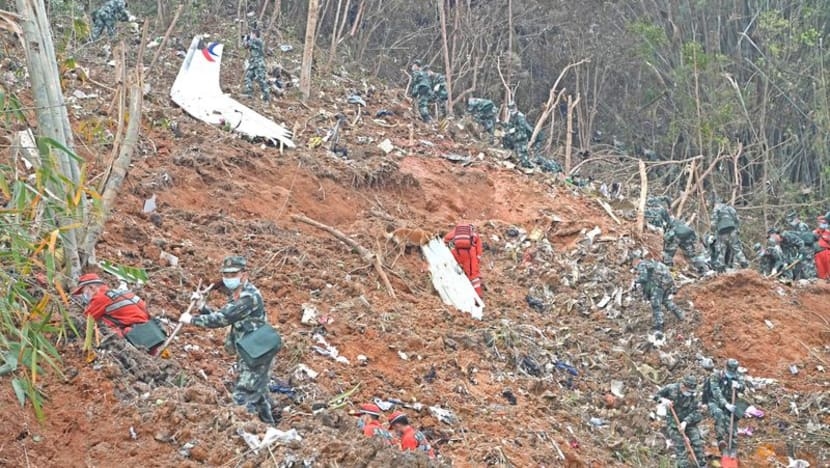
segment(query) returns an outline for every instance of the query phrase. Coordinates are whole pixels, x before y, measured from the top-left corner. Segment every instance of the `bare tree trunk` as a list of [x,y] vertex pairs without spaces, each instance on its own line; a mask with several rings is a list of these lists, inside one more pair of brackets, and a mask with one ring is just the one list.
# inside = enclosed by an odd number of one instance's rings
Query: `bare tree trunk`
[[281,10],[281,0],[274,0],[274,10],[271,19],[269,23],[268,29],[269,33],[279,18]]
[[637,231],[641,236],[644,231],[645,220],[644,215],[646,203],[648,188],[647,172],[644,161],[641,158],[638,163],[641,187],[637,214]]
[[[121,66],[124,71],[120,92],[123,98],[129,88],[129,102],[127,111],[129,118],[126,129],[118,149],[118,155],[113,160],[102,185],[101,196],[101,209],[95,219],[90,219],[83,240],[83,251],[86,256],[85,261],[90,264],[96,263],[95,254],[95,246],[102,232],[130,166],[140,132],[143,97],[143,60],[144,48],[147,41],[148,23],[144,23],[136,66],[132,79],[128,78],[125,63]],[[124,114],[119,112],[119,133],[123,125]],[[125,48],[123,42],[121,44],[122,62],[125,62]],[[176,22],[175,17],[167,34]]]
[[319,4],[318,0],[310,0],[306,28],[305,41],[300,79],[300,90],[305,100],[309,98],[311,90],[311,71],[313,59],[314,43],[315,43],[317,22],[319,10]]
[[142,86],[139,79],[135,76],[129,84],[125,83],[124,89],[129,88],[129,102],[128,109],[129,119],[123,141],[119,150],[118,155],[113,162],[101,197],[101,210],[98,216],[91,220],[83,241],[83,248],[89,263],[95,263],[95,246],[112,209],[121,186],[126,177],[139,136],[142,107]]
[[[452,64],[448,44],[445,3],[444,0],[437,0],[439,9],[439,14],[441,27],[443,51],[445,68],[446,87],[448,95],[448,107],[447,112],[450,116],[453,114],[452,109],[453,96],[452,91],[452,73],[453,75]],[[458,4],[456,7],[459,8]]]
[[573,113],[575,105],[579,102],[579,97],[574,101],[572,95],[568,95],[567,106],[566,144],[565,149],[565,165],[564,172],[568,174],[572,166],[572,154],[573,132]]
[[363,18],[365,11],[366,4],[366,0],[361,0],[361,2],[356,15],[354,23],[349,33],[350,37],[354,37],[356,33]]
[[504,103],[505,104],[504,109],[503,120],[506,121],[509,112],[507,107],[512,98],[510,89],[512,72],[513,36],[513,25],[512,4],[512,0],[508,0],[508,49],[507,72],[507,76],[504,82],[505,87],[506,87]]
[[[152,70],[162,50],[165,46],[168,39],[174,28],[183,9],[184,5],[185,4],[181,4],[178,8],[167,30],[152,59],[148,68],[148,74]],[[139,57],[139,60],[143,60],[143,57]]]
[[[164,25],[165,19],[167,16],[167,8],[164,0],[157,0],[156,27],[159,31]],[[184,6],[183,3],[180,8]]]
[[331,40],[328,61],[326,67],[328,71],[332,70],[336,54],[336,49],[342,35],[342,31],[347,17],[348,10],[350,6],[350,0],[346,0],[345,7],[341,10],[342,0],[338,0],[335,18],[332,29]]
[[[61,86],[55,55],[51,29],[43,0],[17,0],[17,6],[23,32],[23,40],[35,104],[37,108],[38,132],[41,136],[49,137],[73,152],[73,138]],[[68,260],[66,264],[70,278],[75,279],[80,276],[81,268],[77,230],[71,229],[62,232],[65,256]],[[62,150],[54,149],[58,156],[57,166],[64,176],[75,184],[81,184],[81,169],[74,158]],[[72,224],[78,220],[61,219],[56,221],[58,225],[65,226]],[[83,204],[78,209],[81,216],[86,216]],[[62,193],[56,186],[56,193]]]

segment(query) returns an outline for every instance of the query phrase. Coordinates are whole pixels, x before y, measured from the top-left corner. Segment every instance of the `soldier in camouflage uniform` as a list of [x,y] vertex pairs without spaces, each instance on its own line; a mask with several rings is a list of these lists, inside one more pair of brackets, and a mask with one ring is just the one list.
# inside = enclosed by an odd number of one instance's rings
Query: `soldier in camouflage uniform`
[[518,111],[515,103],[511,102],[508,106],[509,112],[509,119],[505,126],[505,135],[503,139],[503,146],[507,149],[513,149],[516,153],[521,167],[528,168],[534,167],[530,160],[527,147],[529,140],[533,132],[533,128],[528,122],[524,114]]
[[428,69],[427,73],[430,79],[432,94],[432,102],[437,102],[438,108],[439,116],[443,118],[447,117],[447,106],[448,96],[447,85],[445,75],[438,73]]
[[805,249],[804,242],[799,234],[794,231],[784,231],[782,234],[778,229],[773,227],[768,230],[769,242],[775,242],[781,247],[786,265],[792,267],[781,276],[795,280],[803,278],[802,268],[802,264],[805,263],[804,251]]
[[[739,364],[737,360],[729,358],[726,363],[725,369],[715,371],[704,384],[703,403],[707,405],[709,412],[715,420],[715,429],[718,445],[723,454],[727,447],[731,415],[737,409],[732,402],[733,387],[737,395],[743,392],[745,385],[743,377],[738,372]],[[732,429],[732,450],[736,452],[738,421],[739,417],[736,413]]]
[[664,234],[663,255],[663,262],[670,267],[674,264],[673,259],[679,245],[687,261],[693,265],[699,274],[704,274],[708,269],[705,254],[698,251],[697,244],[697,236],[694,230],[685,223],[677,219],[672,219],[669,223]]
[[244,39],[244,46],[249,49],[248,62],[244,77],[244,95],[251,98],[253,91],[253,82],[259,83],[262,93],[262,99],[267,102],[270,98],[270,90],[268,82],[266,80],[266,69],[264,53],[264,45],[259,36],[259,31],[253,29]]
[[644,213],[644,217],[648,224],[655,228],[666,229],[671,220],[670,209],[670,197],[663,195],[665,196],[648,196]]
[[805,279],[817,278],[816,264],[813,260],[818,248],[817,242],[817,238],[808,225],[800,220],[799,216],[793,210],[786,215],[786,221],[790,226],[792,231],[796,233],[802,240],[804,245],[800,252],[803,260],[799,263],[800,269],[801,277]]
[[410,92],[410,96],[417,100],[418,108],[421,119],[425,122],[430,122],[432,119],[429,110],[429,104],[432,99],[432,89],[430,77],[427,72],[428,66],[426,70],[421,67],[420,61],[415,61],[412,66],[412,84]]
[[246,258],[239,256],[229,256],[224,259],[221,270],[224,286],[230,291],[227,304],[219,310],[213,310],[204,303],[204,299],[200,299],[200,315],[183,314],[178,321],[201,327],[210,328],[231,327],[224,343],[226,351],[237,356],[236,366],[238,378],[233,391],[234,402],[239,405],[244,405],[250,413],[256,413],[264,423],[275,424],[268,391],[269,374],[274,355],[265,359],[262,364],[252,367],[241,358],[237,348],[237,343],[248,334],[267,323],[267,317],[262,296],[259,291],[248,279]]
[[93,11],[91,16],[93,24],[91,35],[91,39],[95,40],[100,36],[105,28],[109,36],[112,37],[115,35],[115,24],[119,21],[130,21],[130,15],[126,8],[126,4],[125,0],[109,0],[104,5]]
[[676,316],[679,320],[683,320],[684,314],[672,300],[672,295],[676,289],[673,278],[670,271],[666,265],[656,260],[634,258],[637,275],[634,286],[642,289],[643,297],[650,302],[653,314],[653,327],[656,332],[663,333],[664,321],[662,309],[664,306]]
[[754,250],[758,256],[759,264],[759,271],[766,276],[772,275],[782,270],[786,265],[783,253],[777,243],[769,241],[765,249],[759,242],[754,245]]
[[467,102],[467,112],[472,115],[475,121],[479,123],[490,136],[489,141],[491,144],[495,128],[497,110],[495,104],[490,99],[476,98],[470,97]]
[[714,268],[719,271],[724,271],[727,267],[731,267],[731,261],[727,263],[727,251],[731,249],[733,260],[737,260],[742,268],[748,267],[748,262],[743,252],[739,236],[739,228],[740,224],[738,218],[735,208],[720,202],[716,202],[714,206],[712,218],[712,232],[717,238],[715,248],[717,252],[717,257],[712,259],[712,263]]
[[[660,401],[667,407],[666,422],[668,433],[675,451],[678,468],[687,468],[695,466],[691,456],[687,452],[683,434],[688,438],[698,464],[696,468],[706,466],[706,457],[704,449],[704,443],[697,425],[702,421],[702,415],[699,409],[699,401],[696,393],[697,379],[691,375],[687,375],[682,381],[668,385],[659,390],[653,400]],[[679,428],[670,410],[673,409],[680,423]]]

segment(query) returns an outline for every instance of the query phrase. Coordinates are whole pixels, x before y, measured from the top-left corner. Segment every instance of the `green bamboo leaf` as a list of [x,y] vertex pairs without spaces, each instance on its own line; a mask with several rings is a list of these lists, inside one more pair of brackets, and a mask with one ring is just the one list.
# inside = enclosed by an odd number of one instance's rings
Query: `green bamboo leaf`
[[138,268],[115,264],[102,259],[99,264],[102,270],[115,276],[120,280],[130,283],[142,284],[147,282],[148,278],[146,270]]
[[77,162],[79,163],[83,162],[83,159],[65,146],[59,142],[51,138],[43,136],[40,136],[36,138],[39,151],[43,154],[48,154],[50,149],[53,148],[61,150]]
[[14,392],[21,406],[25,405],[26,396],[26,392],[23,384],[20,379],[16,378],[11,381]]

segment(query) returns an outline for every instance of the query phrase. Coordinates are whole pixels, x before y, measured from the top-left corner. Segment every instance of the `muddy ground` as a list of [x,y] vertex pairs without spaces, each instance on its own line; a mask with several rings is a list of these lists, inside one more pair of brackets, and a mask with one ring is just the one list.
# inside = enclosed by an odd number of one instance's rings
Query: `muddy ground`
[[[98,258],[146,268],[151,281],[138,291],[154,315],[176,319],[199,280],[215,281],[222,257],[231,253],[246,255],[272,320],[286,341],[273,367],[273,377],[295,390],[295,395],[272,394],[283,411],[279,430],[296,429],[304,440],[253,454],[237,434],[239,428],[262,435],[266,428],[229,401],[233,359],[222,350],[224,332],[186,327],[171,347],[172,358],[160,367],[119,359],[116,351],[104,351],[88,364],[78,342],[61,343],[66,379],[54,375],[45,382],[47,420],[38,424],[29,409],[17,406],[10,385],[0,385],[0,466],[218,466],[299,465],[306,460],[320,466],[426,466],[428,461],[363,439],[347,411],[374,397],[442,407],[456,415],[452,425],[438,420],[428,411],[406,410],[441,454],[437,462],[459,466],[656,466],[670,459],[650,396],[661,386],[689,372],[706,377],[697,358],[711,356],[719,367],[727,356],[738,358],[751,376],[777,380],[750,393],[751,401],[766,411],[765,419],[741,421],[755,431],[740,440],[739,454],[747,466],[775,466],[791,454],[823,467],[830,463],[827,399],[830,332],[827,283],[787,286],[746,270],[682,285],[676,300],[689,314],[682,324],[667,316],[667,343],[658,349],[646,340],[651,318],[648,306],[627,290],[632,278],[628,252],[644,246],[659,254],[660,236],[636,232],[631,202],[614,204],[619,224],[600,206],[597,190],[575,186],[549,174],[519,172],[504,162],[502,153],[478,142],[461,123],[444,128],[417,123],[401,89],[346,76],[324,77],[314,87],[327,90],[301,105],[292,90],[269,105],[254,100],[245,103],[294,129],[299,149],[283,153],[197,122],[172,105],[166,94],[181,62],[172,48],[164,50],[159,72],[150,75],[139,150],[98,248]],[[484,241],[485,315],[479,322],[443,304],[432,289],[425,262],[415,248],[391,265],[399,250],[383,235],[394,228],[411,226],[442,234],[462,219],[476,224]],[[111,151],[107,141],[82,131],[90,120],[114,118],[110,93],[91,82],[68,79],[65,94],[78,90],[100,97],[73,101],[71,116],[79,137],[76,145],[95,175],[104,170]],[[331,235],[290,219],[299,213],[336,228],[382,256],[397,297],[389,297],[373,267]],[[321,148],[307,149],[307,142],[333,125],[335,112],[345,112],[350,123],[340,138],[350,153],[346,160]],[[84,60],[95,80],[114,86],[104,58],[93,45]],[[320,333],[350,361],[345,365],[312,351],[314,333]],[[237,95],[241,78],[232,73],[242,58],[227,54],[222,89]],[[301,324],[302,304],[312,304],[329,323]],[[345,406],[315,413],[313,409],[356,387]],[[360,112],[344,100],[352,89],[362,90],[368,106]],[[156,194],[158,207],[152,217],[142,213],[143,201]],[[706,420],[708,452],[717,459],[710,419]],[[296,370],[300,363],[320,373],[313,381]],[[388,137],[396,148],[387,155],[376,145]],[[177,267],[160,259],[163,252],[177,256]],[[289,65],[300,60],[296,52],[278,59]],[[370,118],[382,108],[396,113],[378,120]],[[622,382],[622,396],[611,393],[612,381]],[[448,153],[465,157],[463,164],[445,159]],[[25,79],[16,83],[25,100]],[[168,126],[176,121],[178,136]]]

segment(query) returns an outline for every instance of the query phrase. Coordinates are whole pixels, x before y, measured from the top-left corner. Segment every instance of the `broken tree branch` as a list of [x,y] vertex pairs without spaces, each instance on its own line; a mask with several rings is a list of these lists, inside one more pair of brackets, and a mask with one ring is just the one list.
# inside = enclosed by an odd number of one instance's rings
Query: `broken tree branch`
[[295,214],[291,216],[292,220],[307,224],[327,232],[339,240],[345,243],[360,255],[364,260],[373,265],[385,286],[388,292],[391,297],[396,297],[394,290],[384,270],[379,257],[377,254],[361,246],[355,241],[342,232],[334,228],[304,216]]
[[550,87],[549,98],[544,111],[537,121],[532,135],[528,143],[529,149],[534,144],[539,132],[547,119],[552,113],[565,90],[556,91],[561,81],[568,70],[584,63],[590,63],[590,58],[586,58],[570,64],[563,68],[563,69],[551,88]]
[[640,235],[642,235],[644,231],[644,220],[645,222],[644,214],[648,188],[648,184],[645,163],[643,160],[639,160],[638,165],[641,185],[637,216],[637,230]]
[[604,201],[600,199],[596,199],[598,203],[604,210],[616,223],[616,224],[620,225],[622,224],[618,217],[614,214],[610,206]]

